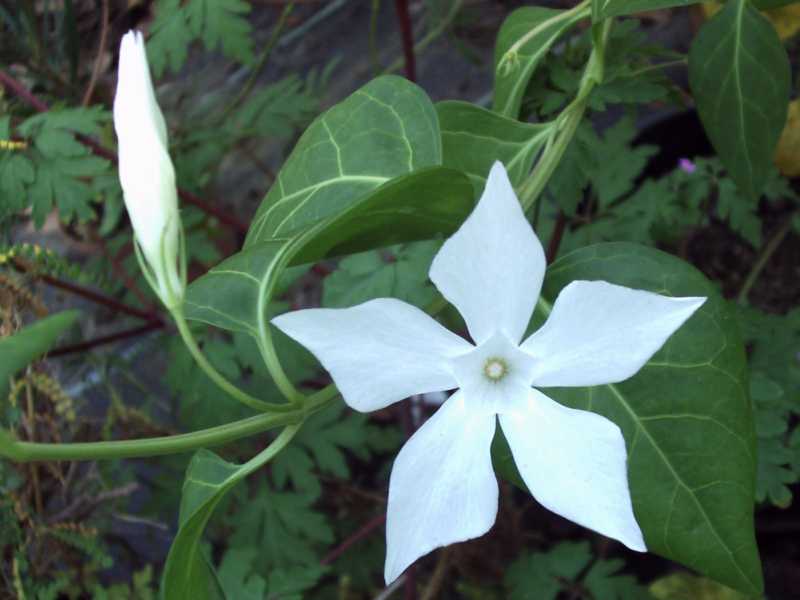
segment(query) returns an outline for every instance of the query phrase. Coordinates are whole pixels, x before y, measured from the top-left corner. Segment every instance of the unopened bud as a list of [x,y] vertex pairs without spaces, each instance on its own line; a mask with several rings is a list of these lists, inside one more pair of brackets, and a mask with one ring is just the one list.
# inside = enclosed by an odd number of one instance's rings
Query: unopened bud
[[181,256],[180,225],[174,169],[168,153],[167,131],[164,118],[156,101],[142,36],[138,31],[129,31],[121,41],[117,88],[114,103],[114,123],[118,139],[119,173],[125,204],[131,220],[136,240],[144,260],[145,274],[156,292],[169,309],[177,306],[182,299],[185,282],[178,269],[178,260],[186,260]]

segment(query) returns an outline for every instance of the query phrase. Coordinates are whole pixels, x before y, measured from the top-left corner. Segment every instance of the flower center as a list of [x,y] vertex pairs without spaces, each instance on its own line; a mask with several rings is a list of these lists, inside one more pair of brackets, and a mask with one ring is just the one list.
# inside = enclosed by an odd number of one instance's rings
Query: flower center
[[507,362],[503,358],[493,356],[486,359],[483,368],[483,372],[486,378],[487,378],[492,382],[497,382],[504,378],[508,374],[509,370]]

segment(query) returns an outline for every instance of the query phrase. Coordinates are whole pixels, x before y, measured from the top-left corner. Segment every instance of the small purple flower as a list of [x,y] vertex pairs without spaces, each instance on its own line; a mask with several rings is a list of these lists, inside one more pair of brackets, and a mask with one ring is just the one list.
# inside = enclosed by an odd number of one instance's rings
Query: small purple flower
[[689,175],[695,172],[697,167],[692,161],[687,158],[680,158],[678,162],[679,168]]

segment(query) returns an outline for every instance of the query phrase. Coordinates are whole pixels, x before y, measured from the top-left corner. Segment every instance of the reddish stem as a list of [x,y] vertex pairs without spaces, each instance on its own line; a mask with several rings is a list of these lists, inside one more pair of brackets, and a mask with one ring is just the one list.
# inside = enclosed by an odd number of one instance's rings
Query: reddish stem
[[75,353],[84,352],[90,349],[115,342],[125,339],[135,337],[154,330],[165,327],[163,321],[151,321],[150,323],[137,327],[84,342],[55,349],[47,354],[50,358]]
[[386,514],[380,514],[368,522],[352,535],[346,539],[323,558],[320,562],[321,565],[329,565],[337,559],[356,543],[370,535],[375,530],[385,523],[386,518]]
[[406,78],[413,82],[416,82],[416,74],[414,45],[412,27],[408,5],[408,0],[395,0],[395,7],[402,38],[405,66],[405,70]]
[[[158,316],[125,304],[111,297],[99,293],[84,287],[73,284],[56,278],[49,275],[32,272],[33,275],[49,285],[67,291],[96,303],[112,309],[141,319],[149,322],[160,321]],[[18,259],[13,262],[20,271],[27,272],[32,270],[28,266]]]
[[[193,205],[239,232],[246,233],[248,228],[246,224],[216,208],[216,207],[192,193],[179,188],[178,193],[179,197],[188,203]],[[16,95],[24,100],[39,112],[45,112],[49,110],[49,106],[34,95],[20,83],[4,71],[0,69],[0,82]],[[104,147],[91,138],[82,134],[75,134],[77,140],[92,150],[93,153],[116,164],[118,159],[114,152]]]
[[563,211],[559,211],[558,215],[550,241],[548,245],[547,254],[547,263],[550,264],[556,259],[566,226],[567,219]]

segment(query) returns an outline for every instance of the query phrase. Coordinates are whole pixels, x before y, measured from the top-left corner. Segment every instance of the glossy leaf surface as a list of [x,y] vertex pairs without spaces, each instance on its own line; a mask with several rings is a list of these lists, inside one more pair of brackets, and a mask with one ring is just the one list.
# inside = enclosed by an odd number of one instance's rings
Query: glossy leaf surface
[[[618,384],[585,388],[542,388],[543,393],[570,407],[594,411],[609,418],[623,429],[629,455],[629,480],[635,512],[649,549],[746,593],[760,593],[763,585],[753,522],[755,467],[755,437],[747,385],[747,367],[738,328],[723,299],[701,273],[683,261],[654,249],[627,243],[611,243],[585,247],[562,257],[548,269],[541,299],[534,318],[536,328],[543,322],[558,292],[572,280],[600,280],[674,296],[706,296],[710,299],[686,322],[633,378]],[[514,481],[513,459],[501,440],[496,440],[494,456],[499,471]]]
[[229,258],[190,285],[186,292],[185,313],[187,318],[202,321],[228,330],[248,332],[257,337],[265,324],[266,308],[279,275],[285,266],[313,261],[324,257],[356,252],[403,242],[425,239],[448,234],[455,230],[471,211],[473,205],[472,187],[466,176],[454,170],[436,167],[398,178],[358,201],[342,212],[316,225],[297,238],[268,240],[248,247]]
[[318,117],[302,135],[261,205],[251,225],[246,242],[247,248],[269,239],[291,235],[345,209],[391,179],[422,168],[441,164],[441,141],[435,110],[427,95],[417,86],[401,77],[384,76],[373,80]]
[[436,105],[443,141],[443,164],[466,173],[475,185],[477,197],[485,186],[486,178],[493,163],[498,159],[503,163],[514,186],[519,186],[529,173],[535,159],[545,143],[550,130],[550,125],[526,123],[504,117],[470,103],[458,101],[444,101]]

